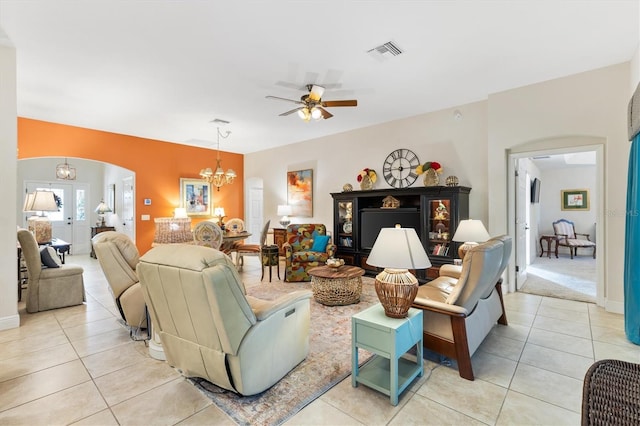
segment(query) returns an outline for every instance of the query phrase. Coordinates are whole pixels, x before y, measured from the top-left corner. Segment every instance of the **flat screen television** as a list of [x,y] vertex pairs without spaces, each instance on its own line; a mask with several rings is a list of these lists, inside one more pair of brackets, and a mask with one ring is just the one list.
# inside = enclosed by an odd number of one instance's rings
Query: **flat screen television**
[[531,183],[531,203],[539,203],[540,199],[540,190],[541,182],[538,178],[534,178],[532,182]]
[[370,249],[372,248],[379,233],[382,228],[393,227],[398,223],[404,228],[414,228],[420,237],[420,214],[417,208],[407,208],[385,209],[376,208],[370,209],[365,208],[360,211],[360,249]]

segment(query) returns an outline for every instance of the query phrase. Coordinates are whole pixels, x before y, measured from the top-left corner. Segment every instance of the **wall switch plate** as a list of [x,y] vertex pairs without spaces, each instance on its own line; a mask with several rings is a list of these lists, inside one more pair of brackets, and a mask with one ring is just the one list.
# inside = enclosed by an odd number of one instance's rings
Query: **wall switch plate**
[[150,215],[146,214],[142,214],[144,215],[141,215],[141,220],[144,221],[149,221],[150,219]]

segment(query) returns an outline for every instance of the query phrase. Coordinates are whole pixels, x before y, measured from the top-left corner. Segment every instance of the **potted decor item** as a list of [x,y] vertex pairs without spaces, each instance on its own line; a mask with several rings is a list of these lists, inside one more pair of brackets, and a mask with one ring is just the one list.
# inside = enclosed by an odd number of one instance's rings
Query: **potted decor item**
[[357,180],[359,183],[362,190],[372,190],[373,186],[377,180],[377,175],[374,169],[366,168],[358,173]]
[[425,187],[433,186],[437,186],[439,183],[439,176],[443,171],[442,166],[437,162],[428,162],[417,166],[415,172],[419,175],[424,174],[423,182]]

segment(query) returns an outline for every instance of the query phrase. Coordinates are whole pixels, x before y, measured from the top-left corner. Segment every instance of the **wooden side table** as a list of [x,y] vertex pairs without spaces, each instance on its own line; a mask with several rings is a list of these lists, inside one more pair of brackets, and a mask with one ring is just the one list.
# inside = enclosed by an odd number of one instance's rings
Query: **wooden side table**
[[541,251],[540,257],[543,257],[545,250],[543,246],[543,241],[546,241],[547,247],[547,257],[551,259],[551,250],[554,242],[555,244],[555,250],[554,248],[555,257],[558,258],[558,241],[557,236],[553,235],[542,235],[539,240]]
[[264,278],[264,272],[266,268],[269,268],[269,283],[272,279],[272,267],[275,266],[276,267],[278,279],[280,280],[279,261],[279,250],[278,246],[274,244],[275,245],[268,245],[262,246],[261,251],[262,257],[261,261],[262,265],[262,269],[261,282]]
[[[100,233],[108,231],[115,231],[115,227],[105,226],[94,226],[96,227],[91,227],[91,238]],[[97,258],[91,241],[90,242],[91,248],[90,257],[91,257],[95,259]]]
[[[352,317],[352,386],[357,388],[358,382],[390,396],[391,405],[398,405],[398,395],[406,389],[413,379],[424,374],[423,367],[423,315],[422,310],[413,308],[409,309],[407,318],[399,319],[387,317],[381,304],[376,304]],[[358,347],[376,354],[360,368],[358,361]],[[416,347],[416,362],[403,356],[414,346]]]
[[279,252],[279,256],[284,256],[283,245],[286,241],[286,229],[284,228],[273,228],[273,232],[274,244],[278,246]]

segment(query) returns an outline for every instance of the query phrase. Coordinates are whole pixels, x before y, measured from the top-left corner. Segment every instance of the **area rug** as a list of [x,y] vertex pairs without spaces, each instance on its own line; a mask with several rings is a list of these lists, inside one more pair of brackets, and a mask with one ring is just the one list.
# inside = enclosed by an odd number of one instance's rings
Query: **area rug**
[[590,256],[578,256],[571,260],[569,256],[556,258],[552,256],[551,258],[537,258],[532,264],[527,267],[527,278],[523,286],[518,291],[549,297],[592,303],[596,303],[596,261]]
[[[203,379],[191,379],[189,380],[237,423],[241,425],[279,425],[351,374],[351,316],[378,302],[372,278],[363,277],[362,295],[359,303],[345,306],[326,306],[311,300],[310,348],[308,357],[275,385],[263,393],[248,397],[243,397],[218,387]],[[257,285],[247,289],[247,294],[264,299],[274,299],[283,294],[302,289],[310,289],[310,283],[297,283],[276,282]],[[372,355],[366,352],[360,352],[359,359],[363,364]]]

